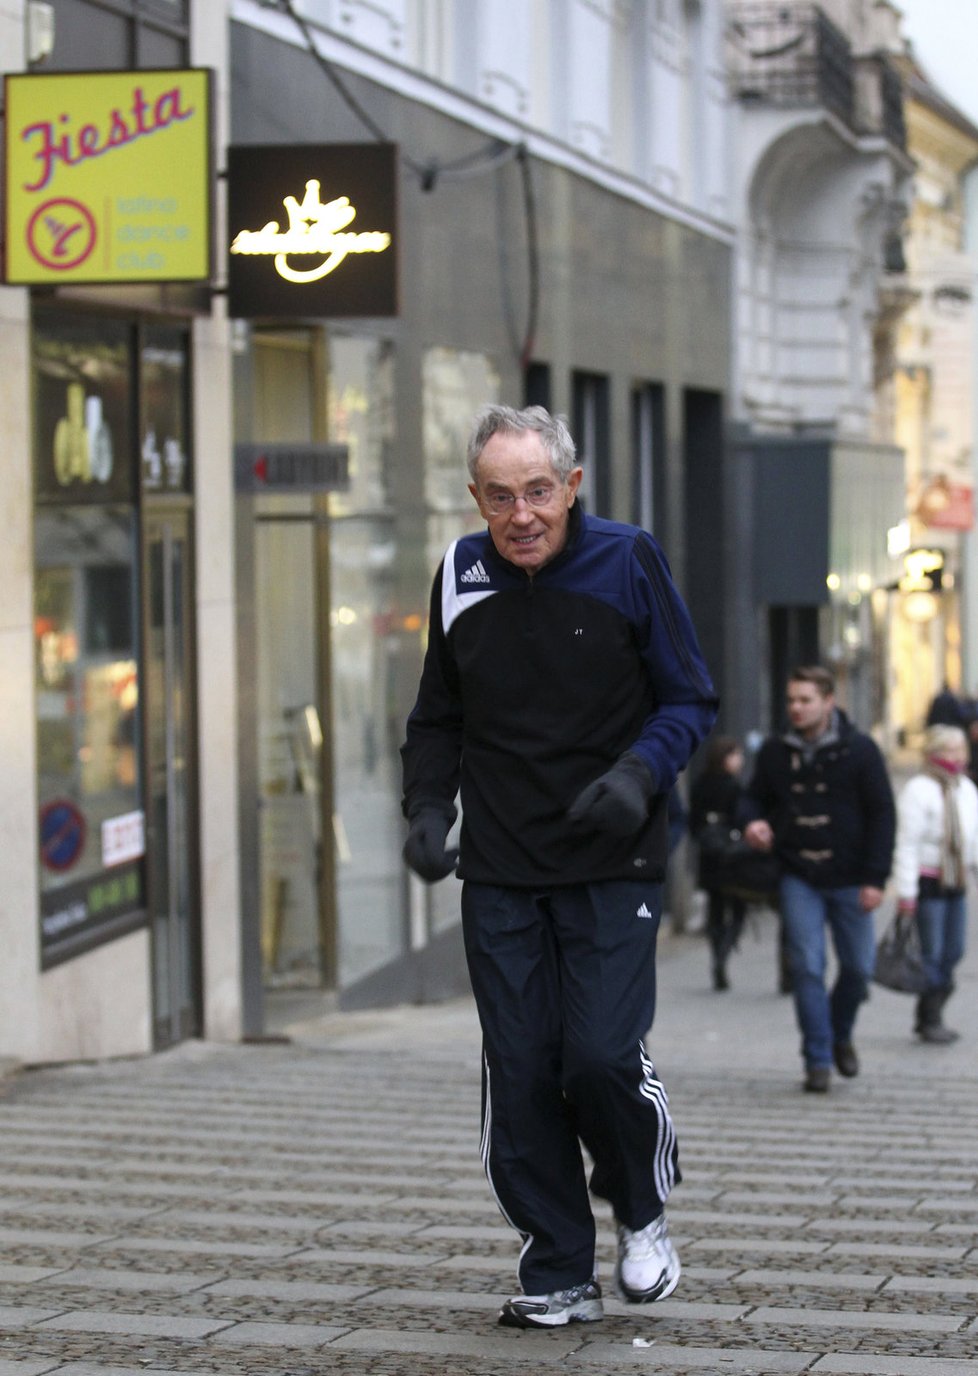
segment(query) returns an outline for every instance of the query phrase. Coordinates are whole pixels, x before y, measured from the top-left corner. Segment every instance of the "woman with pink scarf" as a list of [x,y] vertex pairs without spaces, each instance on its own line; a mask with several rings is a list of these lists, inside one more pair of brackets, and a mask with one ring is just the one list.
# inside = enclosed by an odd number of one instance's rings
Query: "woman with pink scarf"
[[968,873],[978,871],[978,789],[966,773],[970,749],[963,729],[949,725],[933,725],[925,734],[923,768],[906,783],[898,798],[898,822],[895,858],[895,876],[900,910],[915,913],[930,985],[917,1001],[915,1031],[924,1043],[943,1046],[957,1040],[958,1034],[943,1024],[943,1009],[954,988],[952,972],[964,953]]

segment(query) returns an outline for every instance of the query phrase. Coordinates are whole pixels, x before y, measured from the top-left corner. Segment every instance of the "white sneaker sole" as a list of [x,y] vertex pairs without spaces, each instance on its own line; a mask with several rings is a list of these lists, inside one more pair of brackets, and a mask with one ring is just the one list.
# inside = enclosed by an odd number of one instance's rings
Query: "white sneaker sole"
[[652,1303],[666,1298],[674,1292],[681,1276],[681,1267],[677,1266],[675,1272],[660,1279],[656,1284],[644,1291],[635,1291],[626,1287],[619,1274],[616,1278],[616,1293],[624,1302],[632,1304],[641,1304]]
[[604,1318],[603,1302],[598,1298],[581,1302],[573,1307],[554,1314],[539,1312],[526,1313],[509,1301],[504,1304],[499,1315],[499,1325],[520,1328],[547,1328],[566,1325],[572,1322],[595,1322]]

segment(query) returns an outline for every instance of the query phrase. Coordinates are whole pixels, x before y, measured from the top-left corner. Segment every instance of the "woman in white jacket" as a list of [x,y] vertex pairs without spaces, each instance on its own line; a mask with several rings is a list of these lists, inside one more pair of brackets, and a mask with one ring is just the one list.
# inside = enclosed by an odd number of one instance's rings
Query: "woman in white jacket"
[[968,741],[962,728],[948,725],[931,726],[925,735],[923,769],[906,783],[899,796],[895,865],[899,910],[915,912],[931,986],[918,998],[915,1031],[924,1042],[947,1045],[959,1035],[942,1024],[943,1007],[953,991],[953,970],[965,951],[967,875],[978,870],[978,789],[965,772],[969,756]]

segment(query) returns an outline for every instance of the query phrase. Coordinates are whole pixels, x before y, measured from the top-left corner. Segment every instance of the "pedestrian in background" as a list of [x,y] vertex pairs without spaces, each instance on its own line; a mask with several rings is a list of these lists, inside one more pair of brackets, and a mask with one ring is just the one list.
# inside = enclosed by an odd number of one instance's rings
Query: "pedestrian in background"
[[[428,643],[419,691],[402,750],[407,864],[430,883],[459,868],[465,949],[483,1034],[483,1160],[500,1209],[524,1240],[517,1269],[523,1293],[504,1302],[499,1322],[515,1327],[552,1327],[604,1316],[595,1266],[595,1228],[580,1143],[594,1161],[589,1190],[611,1204],[618,1226],[617,1287],[627,1302],[652,1302],[673,1292],[681,1271],[663,1214],[666,1198],[679,1177],[676,1137],[666,1093],[644,1044],[655,1007],[655,954],[668,849],[667,794],[716,716],[716,699],[688,616],[657,543],[644,531],[584,514],[576,496],[583,475],[566,424],[542,408],[487,407],[478,415],[468,448],[469,488],[489,528],[451,544],[433,582]],[[459,853],[445,848],[459,788],[463,812]]]
[[744,762],[743,751],[736,738],[720,734],[709,741],[703,770],[692,786],[690,796],[690,834],[698,843],[697,883],[707,896],[707,914],[706,933],[710,948],[712,984],[715,990],[724,991],[730,988],[726,962],[738,943],[744,925],[746,906],[745,898],[733,887],[735,880],[729,857],[729,836],[742,822],[744,789],[740,776]]
[[[883,757],[871,737],[859,731],[836,704],[833,675],[822,666],[801,666],[791,673],[787,686],[788,732],[768,738],[760,748],[744,805],[750,820],[743,833],[750,844],[764,851],[775,850],[783,868],[779,896],[805,1068],[804,1090],[821,1093],[829,1090],[833,1061],[840,1075],[852,1078],[860,1069],[852,1035],[859,1006],[867,998],[875,961],[874,910],[879,906],[891,867],[895,829],[895,804]],[[831,992],[826,989],[826,926],[831,932],[839,970]]]
[[899,794],[895,870],[899,909],[915,913],[930,987],[917,999],[915,1032],[927,1044],[949,1044],[959,1035],[944,1025],[943,1010],[954,989],[953,973],[965,950],[967,878],[978,866],[978,790],[966,773],[969,757],[968,738],[960,726],[932,725],[925,734],[922,770],[909,779]]

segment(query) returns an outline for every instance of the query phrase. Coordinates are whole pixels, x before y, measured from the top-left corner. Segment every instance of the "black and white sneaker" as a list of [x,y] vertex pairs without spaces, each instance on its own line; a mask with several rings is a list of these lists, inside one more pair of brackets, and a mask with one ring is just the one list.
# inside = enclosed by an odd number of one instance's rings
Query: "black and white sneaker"
[[595,1322],[605,1317],[598,1280],[593,1279],[583,1284],[563,1291],[540,1295],[519,1295],[508,1300],[503,1304],[498,1321],[500,1325],[518,1328],[555,1327],[574,1322]]
[[616,1275],[617,1290],[622,1299],[630,1303],[649,1303],[665,1298],[675,1290],[681,1273],[679,1258],[669,1236],[664,1213],[640,1230],[634,1232],[621,1224],[618,1229],[618,1257]]

